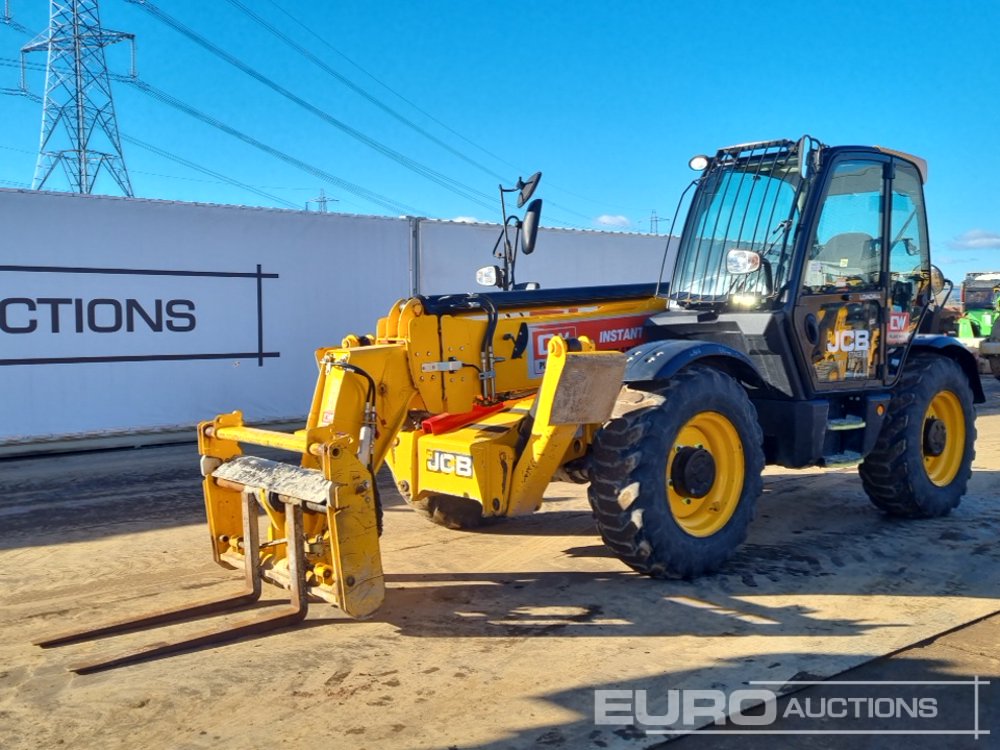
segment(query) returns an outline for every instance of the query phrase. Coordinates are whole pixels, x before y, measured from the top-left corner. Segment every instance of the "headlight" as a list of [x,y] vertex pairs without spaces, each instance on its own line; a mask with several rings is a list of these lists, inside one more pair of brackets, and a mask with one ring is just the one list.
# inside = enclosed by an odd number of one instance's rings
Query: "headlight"
[[758,253],[749,250],[733,248],[728,251],[726,262],[726,268],[728,273],[732,275],[744,275],[758,270],[761,265],[761,257]]
[[496,286],[499,270],[497,266],[486,266],[477,270],[476,275],[476,283],[482,286]]
[[689,166],[692,170],[699,171],[703,171],[708,167],[709,161],[709,157],[702,155],[696,155],[690,159]]

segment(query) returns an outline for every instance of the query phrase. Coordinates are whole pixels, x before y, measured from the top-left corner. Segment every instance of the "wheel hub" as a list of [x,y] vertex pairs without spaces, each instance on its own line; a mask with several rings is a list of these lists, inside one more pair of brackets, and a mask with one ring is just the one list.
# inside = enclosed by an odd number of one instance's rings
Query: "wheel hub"
[[943,421],[935,417],[931,417],[925,421],[924,428],[924,454],[935,457],[940,456],[944,452],[947,440],[947,429]]
[[671,480],[676,491],[681,494],[693,498],[701,498],[707,495],[716,480],[716,465],[711,453],[700,447],[685,446],[679,450],[673,461],[671,473]]

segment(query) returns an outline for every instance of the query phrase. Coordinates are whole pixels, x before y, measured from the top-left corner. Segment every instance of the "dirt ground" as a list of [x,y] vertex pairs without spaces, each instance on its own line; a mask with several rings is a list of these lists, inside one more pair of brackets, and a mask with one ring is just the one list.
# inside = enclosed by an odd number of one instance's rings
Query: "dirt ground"
[[[93,675],[75,676],[65,668],[84,656],[196,631],[204,622],[45,651],[29,644],[32,638],[80,624],[149,610],[238,589],[238,574],[212,564],[205,531],[195,448],[189,445],[0,461],[0,748],[174,748],[316,746],[331,748],[651,748],[665,741],[630,726],[596,726],[593,717],[595,689],[735,688],[752,681],[829,678],[1000,610],[1000,385],[989,379],[989,403],[979,410],[977,459],[969,493],[957,511],[942,519],[905,523],[881,516],[865,499],[855,470],[769,471],[749,541],[723,573],[694,583],[652,581],[633,574],[606,552],[594,531],[582,486],[553,484],[542,512],[475,532],[454,532],[430,525],[407,508],[381,476],[387,508],[383,549],[388,588],[386,604],[370,621],[350,621],[329,605],[313,604],[307,622],[292,629]],[[979,650],[951,663],[946,650],[923,674],[992,678],[997,688],[1000,644],[979,635]],[[965,747],[919,736],[864,747]],[[715,747],[712,736],[678,740],[677,747]],[[264,605],[280,600],[281,591],[267,586]]]

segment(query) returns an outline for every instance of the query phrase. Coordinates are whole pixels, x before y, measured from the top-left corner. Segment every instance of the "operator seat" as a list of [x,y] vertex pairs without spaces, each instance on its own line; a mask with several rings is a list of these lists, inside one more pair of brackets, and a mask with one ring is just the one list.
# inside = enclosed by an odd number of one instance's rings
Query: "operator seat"
[[874,239],[865,232],[850,232],[834,235],[820,248],[816,259],[821,261],[833,270],[842,267],[844,275],[859,276],[867,283],[877,283],[880,263],[874,245]]

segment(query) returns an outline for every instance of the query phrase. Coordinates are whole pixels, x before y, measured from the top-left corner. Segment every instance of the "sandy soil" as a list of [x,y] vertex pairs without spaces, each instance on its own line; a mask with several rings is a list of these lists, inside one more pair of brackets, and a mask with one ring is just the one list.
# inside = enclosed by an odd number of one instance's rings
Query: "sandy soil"
[[[649,581],[633,574],[607,553],[596,536],[581,486],[554,484],[542,513],[471,534],[434,527],[406,508],[383,476],[387,506],[384,557],[389,589],[385,606],[371,621],[349,621],[328,605],[314,604],[304,625],[289,630],[94,675],[72,676],[65,667],[88,655],[199,630],[204,622],[47,651],[29,645],[32,638],[79,624],[158,608],[239,588],[238,574],[212,564],[202,518],[197,458],[191,445],[0,462],[0,625],[0,747],[261,748],[280,744],[334,748],[645,748],[657,743],[632,728],[593,725],[594,688],[733,687],[752,680],[831,675],[1000,609],[1000,385],[990,381],[988,406],[980,411],[978,453],[970,493],[951,517],[905,523],[881,517],[864,498],[855,470],[794,472],[769,470],[751,538],[724,573],[695,583]],[[266,586],[267,602],[280,601],[280,591]]]

